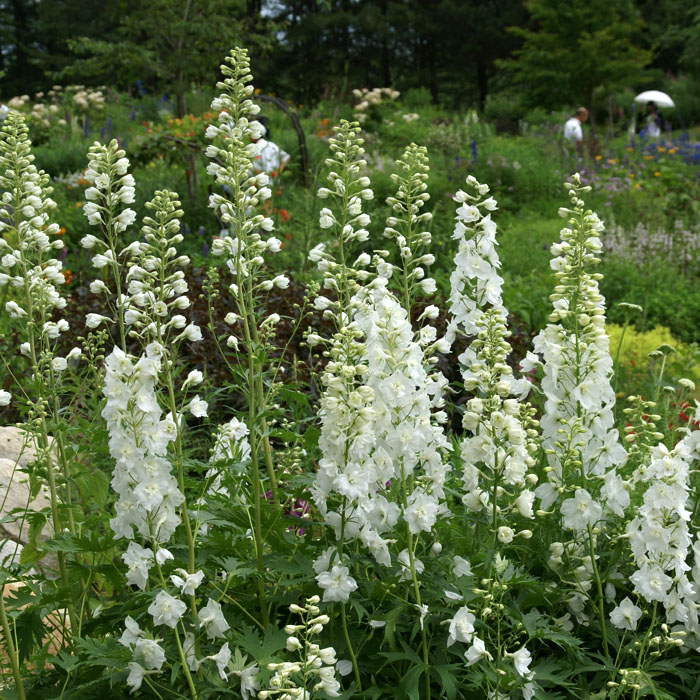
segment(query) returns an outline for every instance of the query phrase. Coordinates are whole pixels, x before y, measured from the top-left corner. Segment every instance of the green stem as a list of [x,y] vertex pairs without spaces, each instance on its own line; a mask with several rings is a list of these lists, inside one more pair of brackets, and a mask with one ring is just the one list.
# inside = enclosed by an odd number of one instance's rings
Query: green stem
[[362,685],[357,660],[349,635],[347,625],[346,612],[345,608],[346,604],[343,602],[341,605],[341,615],[342,627],[349,655],[350,655],[355,678],[358,688],[358,692],[362,693]]
[[597,605],[601,630],[603,652],[606,658],[610,661],[608,646],[605,615],[604,598],[601,581],[596,561],[595,552],[595,547],[592,530],[590,523],[588,526],[588,536],[591,560],[593,572],[596,581],[597,595]]
[[[415,558],[413,550],[413,537],[407,521],[406,522],[406,532],[407,538],[410,570],[416,603],[419,610],[419,614],[422,614],[422,603],[415,565]],[[420,625],[423,656],[423,660],[425,667],[425,694],[426,700],[430,700],[431,696],[429,652],[428,648],[427,637],[422,619]],[[408,507],[406,481],[403,460],[402,458],[401,465],[401,483],[404,513]]]
[[4,600],[4,591],[0,591],[0,622],[2,626],[3,634],[5,638],[6,646],[5,650],[9,658],[15,683],[18,700],[26,700],[25,692],[23,687],[18,658],[14,644],[6,612]]

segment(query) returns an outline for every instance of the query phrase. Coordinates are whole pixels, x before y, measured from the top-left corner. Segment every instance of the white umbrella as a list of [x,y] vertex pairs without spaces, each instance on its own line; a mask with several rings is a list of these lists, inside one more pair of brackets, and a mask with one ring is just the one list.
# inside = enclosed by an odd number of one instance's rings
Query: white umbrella
[[675,107],[675,104],[670,96],[663,92],[656,90],[648,90],[637,95],[633,100],[637,103],[643,103],[654,102],[659,107]]

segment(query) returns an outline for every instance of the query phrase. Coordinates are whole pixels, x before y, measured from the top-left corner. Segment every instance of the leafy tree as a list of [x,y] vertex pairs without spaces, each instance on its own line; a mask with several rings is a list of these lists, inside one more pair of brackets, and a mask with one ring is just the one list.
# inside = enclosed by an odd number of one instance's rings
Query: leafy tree
[[526,98],[531,104],[552,107],[576,104],[592,104],[597,91],[606,94],[620,87],[637,81],[651,58],[651,51],[642,47],[641,35],[643,23],[638,11],[630,0],[573,0],[563,3],[558,0],[526,0],[525,4],[531,15],[528,28],[510,27],[509,31],[523,40],[522,47],[513,52],[512,58],[498,63],[511,72],[516,82],[525,92]]
[[191,83],[205,80],[210,83],[217,75],[221,56],[226,55],[232,46],[242,43],[247,8],[242,0],[151,0],[145,2],[129,1],[127,11],[123,14],[113,37],[100,39],[78,38],[71,42],[75,52],[81,57],[72,64],[66,73],[75,76],[110,76],[112,84],[116,78],[132,83],[137,80],[152,81],[168,86],[175,93],[177,113],[181,118],[186,112],[185,94]]

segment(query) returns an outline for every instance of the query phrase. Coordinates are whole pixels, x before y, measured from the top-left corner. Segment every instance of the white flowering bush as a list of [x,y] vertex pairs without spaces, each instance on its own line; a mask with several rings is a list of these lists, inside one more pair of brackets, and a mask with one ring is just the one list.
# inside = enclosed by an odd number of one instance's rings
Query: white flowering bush
[[[444,304],[436,283],[427,149],[411,143],[397,161],[381,221],[358,123],[342,121],[333,129],[318,206],[317,244],[309,252],[315,275],[293,320],[270,308],[268,294],[304,282],[274,269],[270,258],[283,247],[263,206],[270,196],[267,176],[253,171],[260,131],[247,53],[236,48],[225,61],[207,153],[214,189],[209,202],[221,224],[205,286],[209,325],[194,322],[187,256],[180,254],[182,207],[176,192],[156,190],[140,223],[131,207],[138,189],[126,153],[114,142],[90,147],[84,212],[94,232],[81,241],[92,254],[91,292],[101,298],[103,313],[88,313],[80,348],[66,348],[61,244],[47,175],[35,169],[23,115],[12,111],[0,128],[0,297],[25,370],[4,383],[0,405],[12,404],[22,416],[21,433],[36,455],[26,466],[13,466],[8,492],[25,477],[33,494],[45,487],[48,506],[13,508],[1,521],[28,523],[28,545],[2,541],[0,695],[21,698],[295,698],[507,699],[695,697],[700,647],[700,554],[697,487],[700,446],[696,409],[687,406],[688,428],[666,428],[659,406],[671,392],[683,401],[694,388],[688,379],[617,407],[598,264],[605,225],[585,204],[586,187],[573,175],[560,240],[552,245],[552,314],[525,357],[514,357],[498,245],[498,204],[487,185],[470,176],[454,196],[453,263]],[[311,315],[315,325],[304,334],[313,385],[302,384],[277,339],[280,323],[296,328]],[[186,347],[214,347],[231,380],[217,387],[197,366],[188,366]],[[452,356],[460,379],[450,384],[440,369]],[[225,331],[214,323],[214,309],[226,303]]]

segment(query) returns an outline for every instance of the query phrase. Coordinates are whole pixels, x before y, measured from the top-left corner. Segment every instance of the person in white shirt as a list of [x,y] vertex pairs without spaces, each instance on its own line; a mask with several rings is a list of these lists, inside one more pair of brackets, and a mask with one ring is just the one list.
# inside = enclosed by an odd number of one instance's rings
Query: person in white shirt
[[587,109],[583,107],[579,107],[571,118],[568,119],[564,126],[563,136],[565,140],[574,144],[578,152],[582,153],[583,139],[582,124],[588,119],[588,113]]
[[262,136],[254,142],[258,144],[260,149],[259,153],[253,157],[253,168],[256,173],[263,172],[267,173],[272,178],[276,178],[290,160],[290,155],[284,151],[276,144],[269,139],[269,132],[267,126],[267,120],[264,116],[258,119],[262,128]]
[[[253,158],[253,174],[265,172],[270,178],[269,186],[274,197],[282,193],[279,175],[290,160],[290,155],[281,149],[278,145],[271,141],[266,117],[259,117],[257,121],[260,125],[261,137],[253,140],[259,148],[259,152]],[[272,207],[271,200],[267,200],[263,205],[263,211],[266,215],[277,212],[277,209]],[[285,209],[283,214],[288,216]]]

